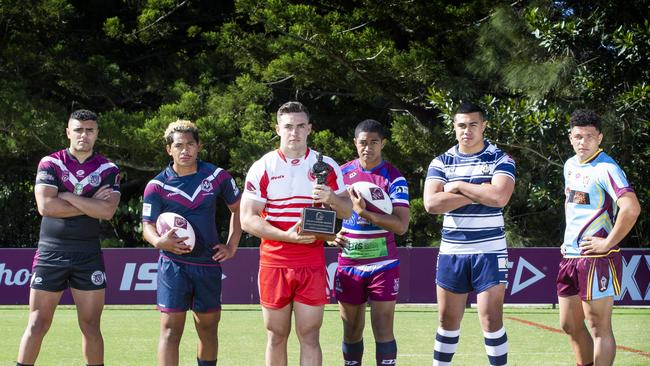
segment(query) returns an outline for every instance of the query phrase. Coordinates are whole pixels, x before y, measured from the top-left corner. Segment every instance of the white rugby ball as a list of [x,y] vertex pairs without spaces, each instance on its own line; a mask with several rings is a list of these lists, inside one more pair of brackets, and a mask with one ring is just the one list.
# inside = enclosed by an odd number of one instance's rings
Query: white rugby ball
[[352,186],[357,193],[365,200],[368,208],[372,211],[380,213],[391,214],[393,209],[393,206],[389,196],[382,188],[373,183],[365,181],[360,181],[352,184]]
[[158,216],[156,223],[156,228],[159,235],[163,235],[173,228],[176,228],[175,237],[188,237],[184,243],[192,249],[194,248],[196,238],[194,230],[189,221],[179,214],[171,212],[164,212]]

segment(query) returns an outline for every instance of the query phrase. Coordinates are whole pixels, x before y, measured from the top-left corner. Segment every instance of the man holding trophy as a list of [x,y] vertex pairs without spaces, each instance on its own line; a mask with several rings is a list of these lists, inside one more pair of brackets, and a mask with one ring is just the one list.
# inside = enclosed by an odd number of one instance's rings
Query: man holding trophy
[[260,246],[260,266],[258,282],[264,321],[267,330],[266,365],[287,365],[287,342],[291,329],[291,315],[295,313],[296,331],[300,346],[300,365],[322,365],[322,353],[319,341],[319,333],[323,318],[324,306],[328,301],[328,291],[323,244],[323,240],[336,236],[335,220],[350,217],[352,210],[352,205],[347,193],[339,165],[331,158],[323,156],[307,147],[307,139],[312,127],[306,107],[298,102],[287,102],[278,109],[276,131],[280,139],[280,148],[266,154],[252,165],[248,172],[240,210],[242,227],[245,231],[262,239]]

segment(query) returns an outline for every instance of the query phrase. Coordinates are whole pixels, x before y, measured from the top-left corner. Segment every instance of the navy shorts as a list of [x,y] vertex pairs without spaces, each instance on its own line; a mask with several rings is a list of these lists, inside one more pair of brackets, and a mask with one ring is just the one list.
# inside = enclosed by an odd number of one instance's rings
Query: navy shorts
[[161,255],[158,262],[157,289],[157,308],[162,312],[184,312],[191,309],[195,312],[215,312],[221,310],[221,293],[222,269],[220,265],[205,265],[174,261]]
[[445,289],[452,292],[464,294],[473,291],[479,293],[499,284],[507,284],[507,263],[508,261],[507,254],[489,253],[485,254],[438,254],[436,273],[436,284]]
[[34,257],[30,287],[34,289],[55,292],[59,292],[64,290],[69,287],[76,289],[85,291],[98,290],[106,288],[106,280],[103,256],[101,252],[76,252],[54,251],[37,251]]

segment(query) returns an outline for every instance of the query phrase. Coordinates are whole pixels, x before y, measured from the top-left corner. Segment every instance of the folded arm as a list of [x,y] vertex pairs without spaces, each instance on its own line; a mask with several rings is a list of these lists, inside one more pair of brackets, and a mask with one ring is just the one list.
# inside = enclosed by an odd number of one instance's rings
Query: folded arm
[[59,192],[58,197],[76,208],[84,214],[91,217],[98,219],[110,220],[113,216],[118,206],[120,199],[120,193],[115,191],[108,185],[104,185],[91,197],[85,197],[76,195],[70,192]]
[[444,187],[445,192],[462,194],[472,201],[491,207],[504,207],[508,202],[514,190],[514,186],[515,182],[509,177],[505,175],[497,175],[492,177],[491,183],[475,184],[461,181],[449,182]]
[[449,212],[472,203],[473,201],[467,197],[459,193],[444,192],[445,184],[439,180],[430,179],[425,181],[425,184],[423,197],[425,210],[430,214],[441,214]]

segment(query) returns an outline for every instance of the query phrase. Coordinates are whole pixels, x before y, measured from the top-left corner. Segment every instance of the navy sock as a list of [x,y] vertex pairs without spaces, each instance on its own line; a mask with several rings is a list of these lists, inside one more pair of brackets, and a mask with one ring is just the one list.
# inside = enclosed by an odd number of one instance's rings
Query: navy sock
[[392,341],[381,343],[376,343],[376,357],[377,365],[396,365],[397,352],[397,348],[396,341],[392,339]]
[[343,356],[346,366],[360,366],[362,363],[362,358],[364,350],[363,338],[362,340],[356,343],[351,343],[353,344],[342,342],[342,348]]
[[201,360],[197,358],[197,366],[216,366],[217,364],[217,359],[210,361]]

